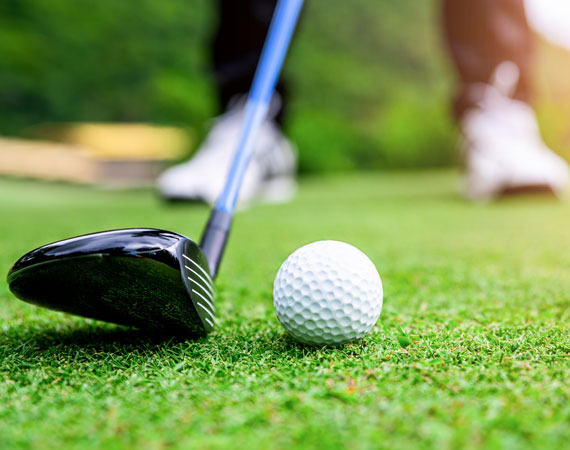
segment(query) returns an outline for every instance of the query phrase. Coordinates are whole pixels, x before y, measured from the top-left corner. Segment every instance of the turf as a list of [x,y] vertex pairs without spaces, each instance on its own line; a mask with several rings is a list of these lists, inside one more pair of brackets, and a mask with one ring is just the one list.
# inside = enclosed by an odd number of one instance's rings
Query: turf
[[[4,281],[0,284],[0,448],[85,448],[291,448],[566,448],[570,437],[570,275],[570,206],[547,198],[509,199],[485,206],[466,203],[456,194],[457,174],[451,170],[327,177],[302,180],[297,200],[282,206],[261,206],[239,213],[217,285],[219,320],[217,330],[207,338],[189,342],[157,339],[140,332],[44,310],[13,300]],[[385,285],[384,313],[372,333],[360,342],[338,348],[312,348],[294,343],[283,331],[272,311],[272,280],[281,262],[298,246],[324,238],[348,241],[365,251],[378,267]],[[2,279],[15,259],[34,246],[73,235],[103,229],[136,226],[162,227],[197,238],[208,213],[206,207],[164,206],[151,191],[118,192],[0,179],[0,267]]]

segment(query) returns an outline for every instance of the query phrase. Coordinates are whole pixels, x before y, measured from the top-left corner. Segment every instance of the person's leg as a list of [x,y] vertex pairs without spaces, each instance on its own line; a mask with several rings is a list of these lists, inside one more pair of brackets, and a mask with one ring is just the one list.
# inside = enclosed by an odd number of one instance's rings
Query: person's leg
[[[234,152],[241,127],[245,99],[250,87],[277,1],[273,0],[217,0],[218,22],[211,45],[214,79],[218,92],[221,114],[215,121],[213,126],[195,154],[189,161],[171,168],[164,172],[158,180],[158,187],[163,197],[172,200],[202,201],[213,204],[219,195]],[[254,153],[250,161],[240,192],[240,200],[242,204],[259,198],[271,202],[285,201],[292,197],[295,189],[296,155],[292,146],[281,131],[286,99],[284,82],[279,81],[277,88],[278,95],[274,96],[268,116],[262,125],[256,137]]]
[[470,87],[476,83],[490,83],[497,66],[506,61],[511,61],[518,67],[520,76],[513,97],[528,103],[530,99],[530,72],[533,55],[533,37],[526,18],[523,0],[444,0],[444,24],[445,36],[452,59],[456,66],[460,81],[459,89],[455,104],[456,115],[460,116],[478,100],[473,97]]
[[[238,96],[247,94],[251,84],[277,0],[217,0],[218,6],[218,18],[217,27],[212,42],[212,56],[215,81],[218,91],[221,110],[226,110],[230,102]],[[276,117],[277,123],[282,123],[284,109],[286,98],[286,86],[284,81],[280,79],[277,85],[277,91],[281,98],[281,107]]]
[[568,168],[565,162],[544,144],[540,135],[536,117],[529,103],[531,96],[531,66],[533,55],[533,37],[526,18],[523,0],[444,0],[444,29],[449,51],[458,71],[459,87],[454,106],[462,131],[462,150],[466,168],[465,191],[470,198],[486,199],[510,193],[542,191],[561,193],[568,185]]

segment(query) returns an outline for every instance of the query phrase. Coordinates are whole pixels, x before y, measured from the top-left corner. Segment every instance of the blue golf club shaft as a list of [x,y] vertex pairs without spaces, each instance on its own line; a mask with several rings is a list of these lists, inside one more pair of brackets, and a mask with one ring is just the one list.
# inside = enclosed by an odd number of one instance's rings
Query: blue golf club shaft
[[280,71],[303,4],[303,0],[279,0],[277,4],[246,103],[241,135],[238,141],[232,164],[228,173],[225,186],[213,210],[201,240],[201,246],[208,260],[212,277],[215,277],[225,246],[241,185],[249,162],[251,158],[257,133],[266,117]]
[[258,65],[246,105],[242,131],[231,168],[229,172],[225,187],[216,204],[216,209],[232,213],[235,208],[241,184],[251,157],[257,132],[265,119],[278,77],[296,24],[303,0],[280,0],[276,7],[265,44]]

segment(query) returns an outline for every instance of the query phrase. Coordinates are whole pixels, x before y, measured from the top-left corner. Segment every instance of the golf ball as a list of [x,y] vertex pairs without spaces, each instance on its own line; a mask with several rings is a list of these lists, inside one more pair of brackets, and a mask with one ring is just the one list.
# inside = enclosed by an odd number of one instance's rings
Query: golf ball
[[275,279],[273,291],[273,301],[278,319],[289,334],[302,343],[317,345],[329,345],[342,344],[361,338],[369,332],[376,322],[381,312],[383,296],[383,292],[381,279],[373,263],[363,252],[346,243],[335,241],[318,241],[299,248],[287,258],[280,268]]

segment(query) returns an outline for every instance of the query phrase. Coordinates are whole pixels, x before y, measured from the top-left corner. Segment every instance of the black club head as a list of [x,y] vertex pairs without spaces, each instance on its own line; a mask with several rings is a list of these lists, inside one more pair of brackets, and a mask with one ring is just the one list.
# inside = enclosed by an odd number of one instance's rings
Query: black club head
[[200,247],[191,240],[181,235],[167,231],[154,229],[124,229],[89,234],[49,244],[27,253],[16,262],[8,274],[9,287],[16,297],[27,302],[52,309],[82,316],[174,335],[203,335],[213,329],[215,320],[214,287],[207,259]]

